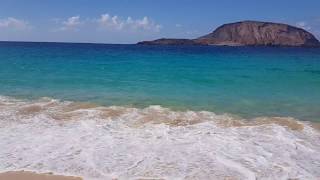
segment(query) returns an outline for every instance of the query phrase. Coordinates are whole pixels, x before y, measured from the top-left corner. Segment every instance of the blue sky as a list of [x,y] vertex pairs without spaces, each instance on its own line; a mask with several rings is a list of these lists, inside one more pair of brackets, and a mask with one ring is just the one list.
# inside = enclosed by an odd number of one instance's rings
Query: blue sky
[[193,38],[206,34],[212,31],[220,25],[231,22],[245,20],[255,20],[281,22],[302,27],[320,37],[320,0],[275,0],[262,1],[256,0],[163,0],[67,0],[1,0],[0,13],[0,40],[29,41],[88,42],[111,43],[134,43],[141,40],[148,40],[162,37]]

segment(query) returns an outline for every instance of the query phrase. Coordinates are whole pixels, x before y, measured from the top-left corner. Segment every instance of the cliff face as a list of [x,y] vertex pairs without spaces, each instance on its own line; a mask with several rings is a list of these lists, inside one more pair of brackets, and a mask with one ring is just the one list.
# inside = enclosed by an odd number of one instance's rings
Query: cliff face
[[289,25],[274,23],[251,21],[245,21],[236,23],[226,24],[218,28],[213,32],[205,36],[199,38],[194,41],[204,44],[223,45],[248,46],[311,46],[316,46],[320,45],[318,40],[310,33],[300,28],[294,27]]
[[319,41],[310,33],[303,29],[284,24],[266,22],[250,21],[244,21],[242,22],[232,23],[223,25],[217,28],[216,30],[209,34],[199,38],[191,40],[185,39],[160,39],[153,41],[145,41],[137,44],[154,45],[213,45],[236,46],[288,46],[307,47],[311,47],[320,46]]

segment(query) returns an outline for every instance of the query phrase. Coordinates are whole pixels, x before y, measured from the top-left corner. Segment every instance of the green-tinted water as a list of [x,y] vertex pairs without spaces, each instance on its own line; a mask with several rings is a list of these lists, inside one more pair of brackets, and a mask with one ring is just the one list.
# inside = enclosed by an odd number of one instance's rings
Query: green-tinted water
[[190,46],[186,47],[162,46],[112,45],[85,44],[31,43],[9,43],[1,42],[0,47],[0,95],[27,98],[51,97],[66,100],[93,102],[103,105],[114,105],[144,107],[151,105],[160,105],[174,109],[208,110],[218,113],[230,113],[245,117],[268,116],[290,116],[305,120],[320,121],[320,49],[286,48],[272,48],[198,47]]

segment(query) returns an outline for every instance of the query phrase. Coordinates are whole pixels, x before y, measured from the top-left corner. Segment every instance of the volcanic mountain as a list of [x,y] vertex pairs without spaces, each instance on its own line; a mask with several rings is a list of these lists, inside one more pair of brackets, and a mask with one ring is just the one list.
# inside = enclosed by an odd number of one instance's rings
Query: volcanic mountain
[[267,22],[251,21],[243,21],[241,22],[226,24],[219,27],[211,33],[201,37],[194,39],[165,39],[165,38],[152,41],[146,41],[140,42],[137,44],[148,45],[211,45],[234,46],[285,46],[308,47],[315,47],[320,46],[320,42],[315,38],[315,36],[305,30],[304,29],[285,24]]

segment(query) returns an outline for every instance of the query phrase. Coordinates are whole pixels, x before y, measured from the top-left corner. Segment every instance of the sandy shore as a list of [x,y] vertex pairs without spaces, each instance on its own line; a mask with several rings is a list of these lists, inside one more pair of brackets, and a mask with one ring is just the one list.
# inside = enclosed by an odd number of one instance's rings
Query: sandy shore
[[23,171],[19,171],[15,172],[10,172],[0,173],[0,180],[83,180],[82,178],[78,177],[65,176],[49,174],[39,174],[31,172]]

